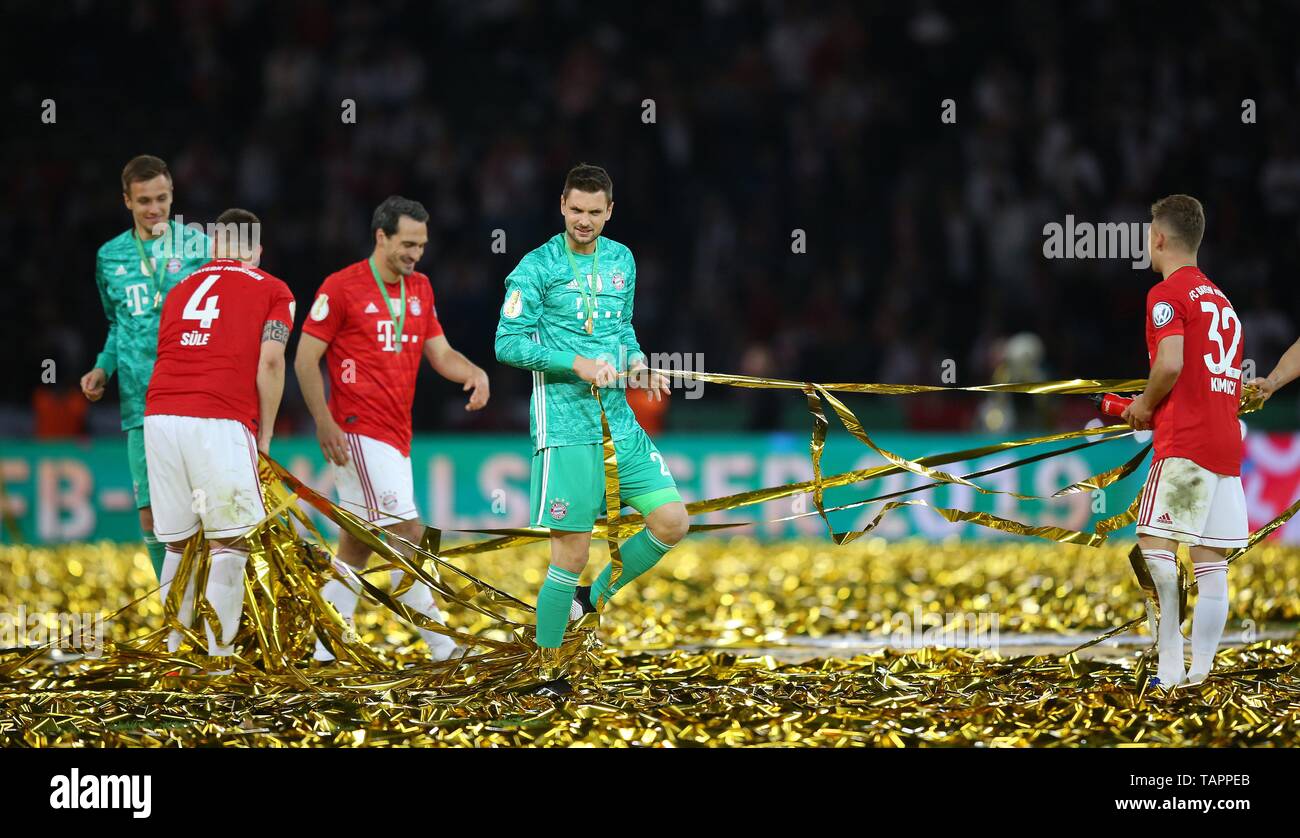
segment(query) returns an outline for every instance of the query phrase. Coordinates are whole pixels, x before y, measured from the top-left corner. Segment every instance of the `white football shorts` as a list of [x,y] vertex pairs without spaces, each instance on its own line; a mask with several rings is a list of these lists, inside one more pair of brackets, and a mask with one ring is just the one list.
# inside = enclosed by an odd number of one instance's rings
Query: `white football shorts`
[[380,526],[418,518],[418,511],[414,500],[412,467],[411,460],[391,445],[368,436],[346,433],[349,456],[347,466],[335,466],[335,483],[340,506],[357,515]]
[[254,437],[247,427],[236,420],[169,415],[149,415],[144,418],[144,439],[155,535],[161,542],[170,543],[185,540],[202,528],[207,539],[227,539],[243,536],[265,517],[266,511],[258,474],[258,453]]
[[1216,474],[1185,458],[1167,457],[1152,464],[1139,509],[1137,533],[1165,538],[1188,544],[1219,548],[1234,548],[1246,546],[1249,529],[1244,491],[1240,477]]

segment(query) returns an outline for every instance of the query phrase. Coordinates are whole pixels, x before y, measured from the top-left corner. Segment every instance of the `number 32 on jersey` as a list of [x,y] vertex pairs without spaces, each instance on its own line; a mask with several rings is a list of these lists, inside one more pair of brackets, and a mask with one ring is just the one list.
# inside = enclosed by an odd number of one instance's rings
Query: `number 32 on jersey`
[[[1238,351],[1242,333],[1240,322],[1233,308],[1225,306],[1221,309],[1214,302],[1202,300],[1201,305],[1202,311],[1212,315],[1207,338],[1217,346],[1219,358],[1215,358],[1212,352],[1204,352],[1203,359],[1211,375],[1210,385],[1212,392],[1236,393],[1236,382],[1241,376],[1241,370],[1231,365]],[[1230,343],[1225,344],[1225,331],[1230,333]]]

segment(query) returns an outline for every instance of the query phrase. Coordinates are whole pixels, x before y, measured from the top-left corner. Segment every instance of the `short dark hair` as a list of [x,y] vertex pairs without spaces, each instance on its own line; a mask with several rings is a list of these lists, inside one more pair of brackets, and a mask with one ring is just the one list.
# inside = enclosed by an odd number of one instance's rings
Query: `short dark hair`
[[1193,252],[1197,251],[1203,237],[1206,221],[1202,204],[1192,196],[1181,194],[1174,194],[1161,199],[1151,206],[1151,210],[1153,222],[1159,222],[1167,234],[1183,243],[1186,248]]
[[612,181],[606,170],[599,166],[583,163],[579,163],[570,170],[566,176],[563,189],[562,196],[567,196],[572,189],[590,193],[604,192],[608,202],[612,202]]
[[222,212],[218,217],[213,231],[214,247],[218,248],[228,256],[233,251],[238,252],[239,256],[251,258],[252,254],[245,252],[243,234],[240,225],[248,225],[252,228],[253,242],[258,241],[260,222],[258,217],[250,211],[239,208],[231,208]]
[[240,208],[231,208],[222,212],[218,217],[216,221],[217,224],[260,224],[258,217],[250,211]]
[[419,223],[427,223],[429,216],[428,212],[420,202],[395,195],[387,197],[375,210],[371,222],[371,237],[377,231],[382,229],[386,235],[391,236],[395,234],[401,217],[406,216]]
[[171,174],[166,163],[160,158],[150,155],[138,155],[130,160],[123,169],[121,179],[124,194],[130,194],[130,184],[151,180],[163,174],[171,181]]

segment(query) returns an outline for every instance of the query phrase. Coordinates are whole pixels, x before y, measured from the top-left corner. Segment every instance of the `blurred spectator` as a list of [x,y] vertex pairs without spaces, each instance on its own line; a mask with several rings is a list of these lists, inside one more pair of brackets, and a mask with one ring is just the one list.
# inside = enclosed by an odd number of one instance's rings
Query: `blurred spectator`
[[84,436],[86,432],[86,415],[90,405],[77,383],[39,386],[32,393],[32,407],[34,418],[34,436],[38,439],[50,440]]
[[[367,253],[370,210],[393,191],[421,199],[433,214],[425,260],[451,341],[494,373],[490,408],[467,418],[455,388],[431,380],[415,410],[417,429],[523,429],[530,378],[492,364],[492,340],[504,277],[523,255],[560,229],[556,200],[565,170],[577,161],[599,162],[614,175],[616,210],[607,232],[639,257],[636,332],[646,352],[704,353],[710,370],[790,378],[937,383],[939,362],[954,359],[964,385],[1009,375],[1002,356],[990,364],[989,347],[1022,330],[1041,336],[1040,366],[1064,377],[1143,377],[1142,305],[1152,274],[1124,260],[1045,260],[1042,228],[1049,222],[1147,221],[1150,201],[1177,190],[1201,196],[1209,217],[1201,265],[1243,310],[1249,358],[1268,370],[1300,321],[1300,145],[1292,107],[1300,80],[1293,35],[1300,13],[1279,4],[1185,4],[1152,28],[1147,9],[1109,1],[1050,5],[1014,0],[992,15],[982,4],[929,0],[906,7],[844,3],[532,4],[514,0],[478,4],[206,0],[173,4],[21,4],[6,14],[8,31],[25,33],[10,49],[9,113],[38,113],[45,97],[58,102],[58,121],[5,132],[2,188],[12,212],[0,215],[0,242],[10,274],[4,326],[21,370],[37,369],[56,340],[78,374],[88,368],[107,331],[92,277],[96,248],[127,227],[117,178],[124,161],[143,151],[167,158],[176,177],[175,213],[204,222],[233,204],[255,210],[266,223],[264,266],[291,284],[303,317],[323,276]],[[713,387],[663,416],[669,430],[708,411],[739,411],[753,428],[780,427],[790,394]],[[968,428],[981,398],[958,394],[927,397],[896,412],[916,427]],[[1052,420],[1017,400],[996,403],[1001,422],[1032,425]],[[0,401],[26,409],[31,378],[16,374],[0,379]],[[288,425],[311,432],[300,399],[291,389],[282,412]],[[77,45],[52,65],[44,51],[51,42]],[[1257,123],[1243,123],[1240,101],[1255,96]],[[147,54],[154,72],[142,83],[137,56]],[[955,123],[939,120],[945,99],[955,102]]]
[[[665,414],[670,407],[671,397],[661,397],[657,398],[644,389],[638,388],[629,388],[626,393],[628,403],[642,428],[653,437],[663,431]],[[678,398],[682,397],[675,393]]]

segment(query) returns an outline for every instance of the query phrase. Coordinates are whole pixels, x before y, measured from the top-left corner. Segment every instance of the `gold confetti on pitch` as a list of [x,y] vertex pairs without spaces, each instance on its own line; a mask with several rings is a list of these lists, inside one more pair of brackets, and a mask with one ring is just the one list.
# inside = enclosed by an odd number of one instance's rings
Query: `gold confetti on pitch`
[[[1086,657],[1060,657],[1068,643],[1029,657],[1013,642],[1030,634],[1086,636],[1123,624],[1143,612],[1123,545],[1090,548],[1025,542],[949,543],[862,541],[840,547],[820,540],[763,544],[743,539],[689,539],[611,602],[602,617],[601,641],[575,651],[576,695],[564,706],[511,691],[497,652],[495,667],[477,668],[474,659],[430,665],[413,631],[377,604],[362,602],[357,630],[385,668],[299,663],[293,678],[243,666],[232,676],[166,675],[148,660],[117,653],[110,673],[44,655],[12,668],[22,651],[0,655],[10,672],[0,683],[0,745],[7,746],[556,746],[677,747],[700,746],[986,746],[1243,745],[1300,745],[1300,685],[1296,665],[1300,611],[1300,550],[1263,543],[1231,567],[1232,604],[1225,641],[1266,637],[1222,650],[1210,681],[1166,694],[1145,689],[1143,646],[1095,646]],[[0,547],[0,612],[110,612],[153,589],[154,581],[143,549],[104,544],[57,547]],[[891,618],[923,613],[996,614],[1002,649],[882,649]],[[546,544],[463,557],[457,565],[516,594],[535,591],[546,568]],[[106,640],[117,643],[146,636],[162,624],[157,597],[147,597],[106,627]],[[489,616],[452,608],[448,625],[467,634],[496,631]],[[861,642],[846,652],[812,644],[847,638]],[[605,561],[594,549],[590,577]]]

